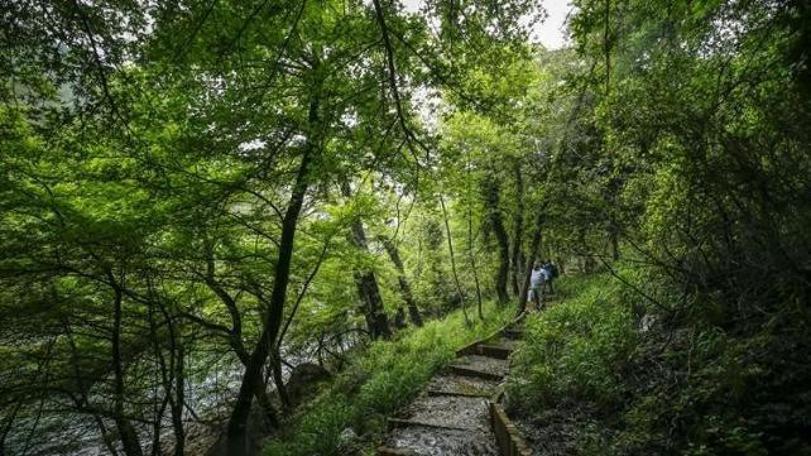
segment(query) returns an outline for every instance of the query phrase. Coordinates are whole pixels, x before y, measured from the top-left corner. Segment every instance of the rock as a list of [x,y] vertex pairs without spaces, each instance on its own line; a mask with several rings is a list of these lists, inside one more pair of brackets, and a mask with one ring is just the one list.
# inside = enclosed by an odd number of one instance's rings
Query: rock
[[312,363],[303,363],[296,366],[292,371],[289,379],[287,383],[287,391],[292,403],[295,405],[300,403],[308,394],[312,392],[311,386],[315,383],[330,378],[330,372],[320,365]]
[[345,444],[349,443],[358,437],[356,432],[350,427],[348,427],[342,431],[339,436],[339,440],[341,444]]
[[640,332],[644,333],[649,331],[653,326],[656,322],[655,316],[651,314],[647,314],[642,318],[640,326]]

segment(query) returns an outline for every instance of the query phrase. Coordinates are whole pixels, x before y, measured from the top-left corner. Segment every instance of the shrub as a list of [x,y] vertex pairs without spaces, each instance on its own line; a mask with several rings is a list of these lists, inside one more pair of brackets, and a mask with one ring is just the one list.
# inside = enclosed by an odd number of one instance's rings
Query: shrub
[[575,289],[581,289],[579,293],[539,314],[530,315],[526,323],[525,339],[514,356],[514,365],[512,379],[509,390],[518,407],[524,408],[542,406],[562,397],[586,398],[606,406],[617,400],[620,394],[620,381],[617,377],[617,364],[623,362],[633,348],[636,338],[630,308],[620,304],[613,298],[618,291],[616,286],[606,286],[607,278],[602,275],[588,278],[560,280],[562,294],[573,293]]

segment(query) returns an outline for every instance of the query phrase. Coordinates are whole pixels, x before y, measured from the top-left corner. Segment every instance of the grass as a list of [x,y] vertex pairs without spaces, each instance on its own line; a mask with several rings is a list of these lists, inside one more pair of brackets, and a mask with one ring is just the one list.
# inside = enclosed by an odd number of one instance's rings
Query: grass
[[489,334],[509,321],[515,310],[513,306],[499,306],[490,301],[485,306],[486,320],[482,322],[474,318],[471,325],[466,325],[461,311],[457,311],[442,319],[430,321],[420,328],[410,328],[400,332],[394,341],[375,341],[365,350],[355,356],[347,367],[312,401],[293,419],[283,435],[273,440],[265,449],[265,454],[270,456],[319,455],[324,456],[354,453],[371,453],[385,431],[385,419],[414,398],[438,369],[454,357],[457,349],[474,340]]
[[524,340],[514,355],[513,381],[510,386],[512,397],[517,398],[518,407],[535,407],[553,402],[560,397],[585,398],[603,404],[611,404],[620,392],[620,379],[615,375],[617,363],[626,358],[635,345],[635,331],[629,306],[620,305],[616,297],[619,290],[607,275],[563,277],[558,284],[558,293],[564,299],[543,312],[530,315],[526,320]]
[[[632,309],[644,306],[643,300],[606,274],[562,278],[558,283],[563,300],[541,313],[527,317],[524,340],[513,355],[513,367],[508,388],[511,414],[525,424],[528,436],[548,450],[557,447],[562,453],[580,455],[679,454],[698,456],[722,454],[756,456],[771,454],[811,454],[811,440],[807,436],[807,425],[811,410],[811,397],[807,379],[811,377],[811,344],[807,328],[801,320],[774,317],[748,331],[727,321],[725,327],[709,317],[699,318],[713,310],[713,302],[699,301],[684,318],[669,318],[650,307],[646,311],[655,317],[646,329],[637,329]],[[674,309],[680,302],[666,281],[642,275],[633,281]],[[634,270],[622,269],[623,276],[630,277]]]

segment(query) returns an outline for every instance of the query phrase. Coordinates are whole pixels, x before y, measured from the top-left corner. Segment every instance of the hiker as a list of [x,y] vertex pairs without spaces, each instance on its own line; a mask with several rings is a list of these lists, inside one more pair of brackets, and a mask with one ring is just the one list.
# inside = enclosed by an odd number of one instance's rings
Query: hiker
[[531,272],[530,283],[530,290],[532,294],[532,298],[535,303],[536,310],[541,310],[543,303],[543,290],[546,276],[540,261],[536,260]]
[[546,260],[544,264],[543,263],[543,268],[546,273],[545,282],[547,286],[549,294],[554,294],[553,283],[554,279],[556,279],[558,275],[558,269],[550,260]]

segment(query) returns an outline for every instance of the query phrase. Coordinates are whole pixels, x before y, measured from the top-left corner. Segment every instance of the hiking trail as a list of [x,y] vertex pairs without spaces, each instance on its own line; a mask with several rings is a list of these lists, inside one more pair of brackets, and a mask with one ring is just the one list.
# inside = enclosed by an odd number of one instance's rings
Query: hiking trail
[[393,417],[388,419],[388,432],[378,450],[378,456],[426,456],[455,455],[478,456],[517,455],[526,453],[514,451],[523,443],[510,441],[520,438],[512,425],[506,425],[510,430],[506,430],[503,423],[509,422],[498,403],[502,385],[510,370],[509,357],[522,333],[521,325],[523,315],[487,338],[475,342],[457,351],[455,359],[433,377],[418,397]]

